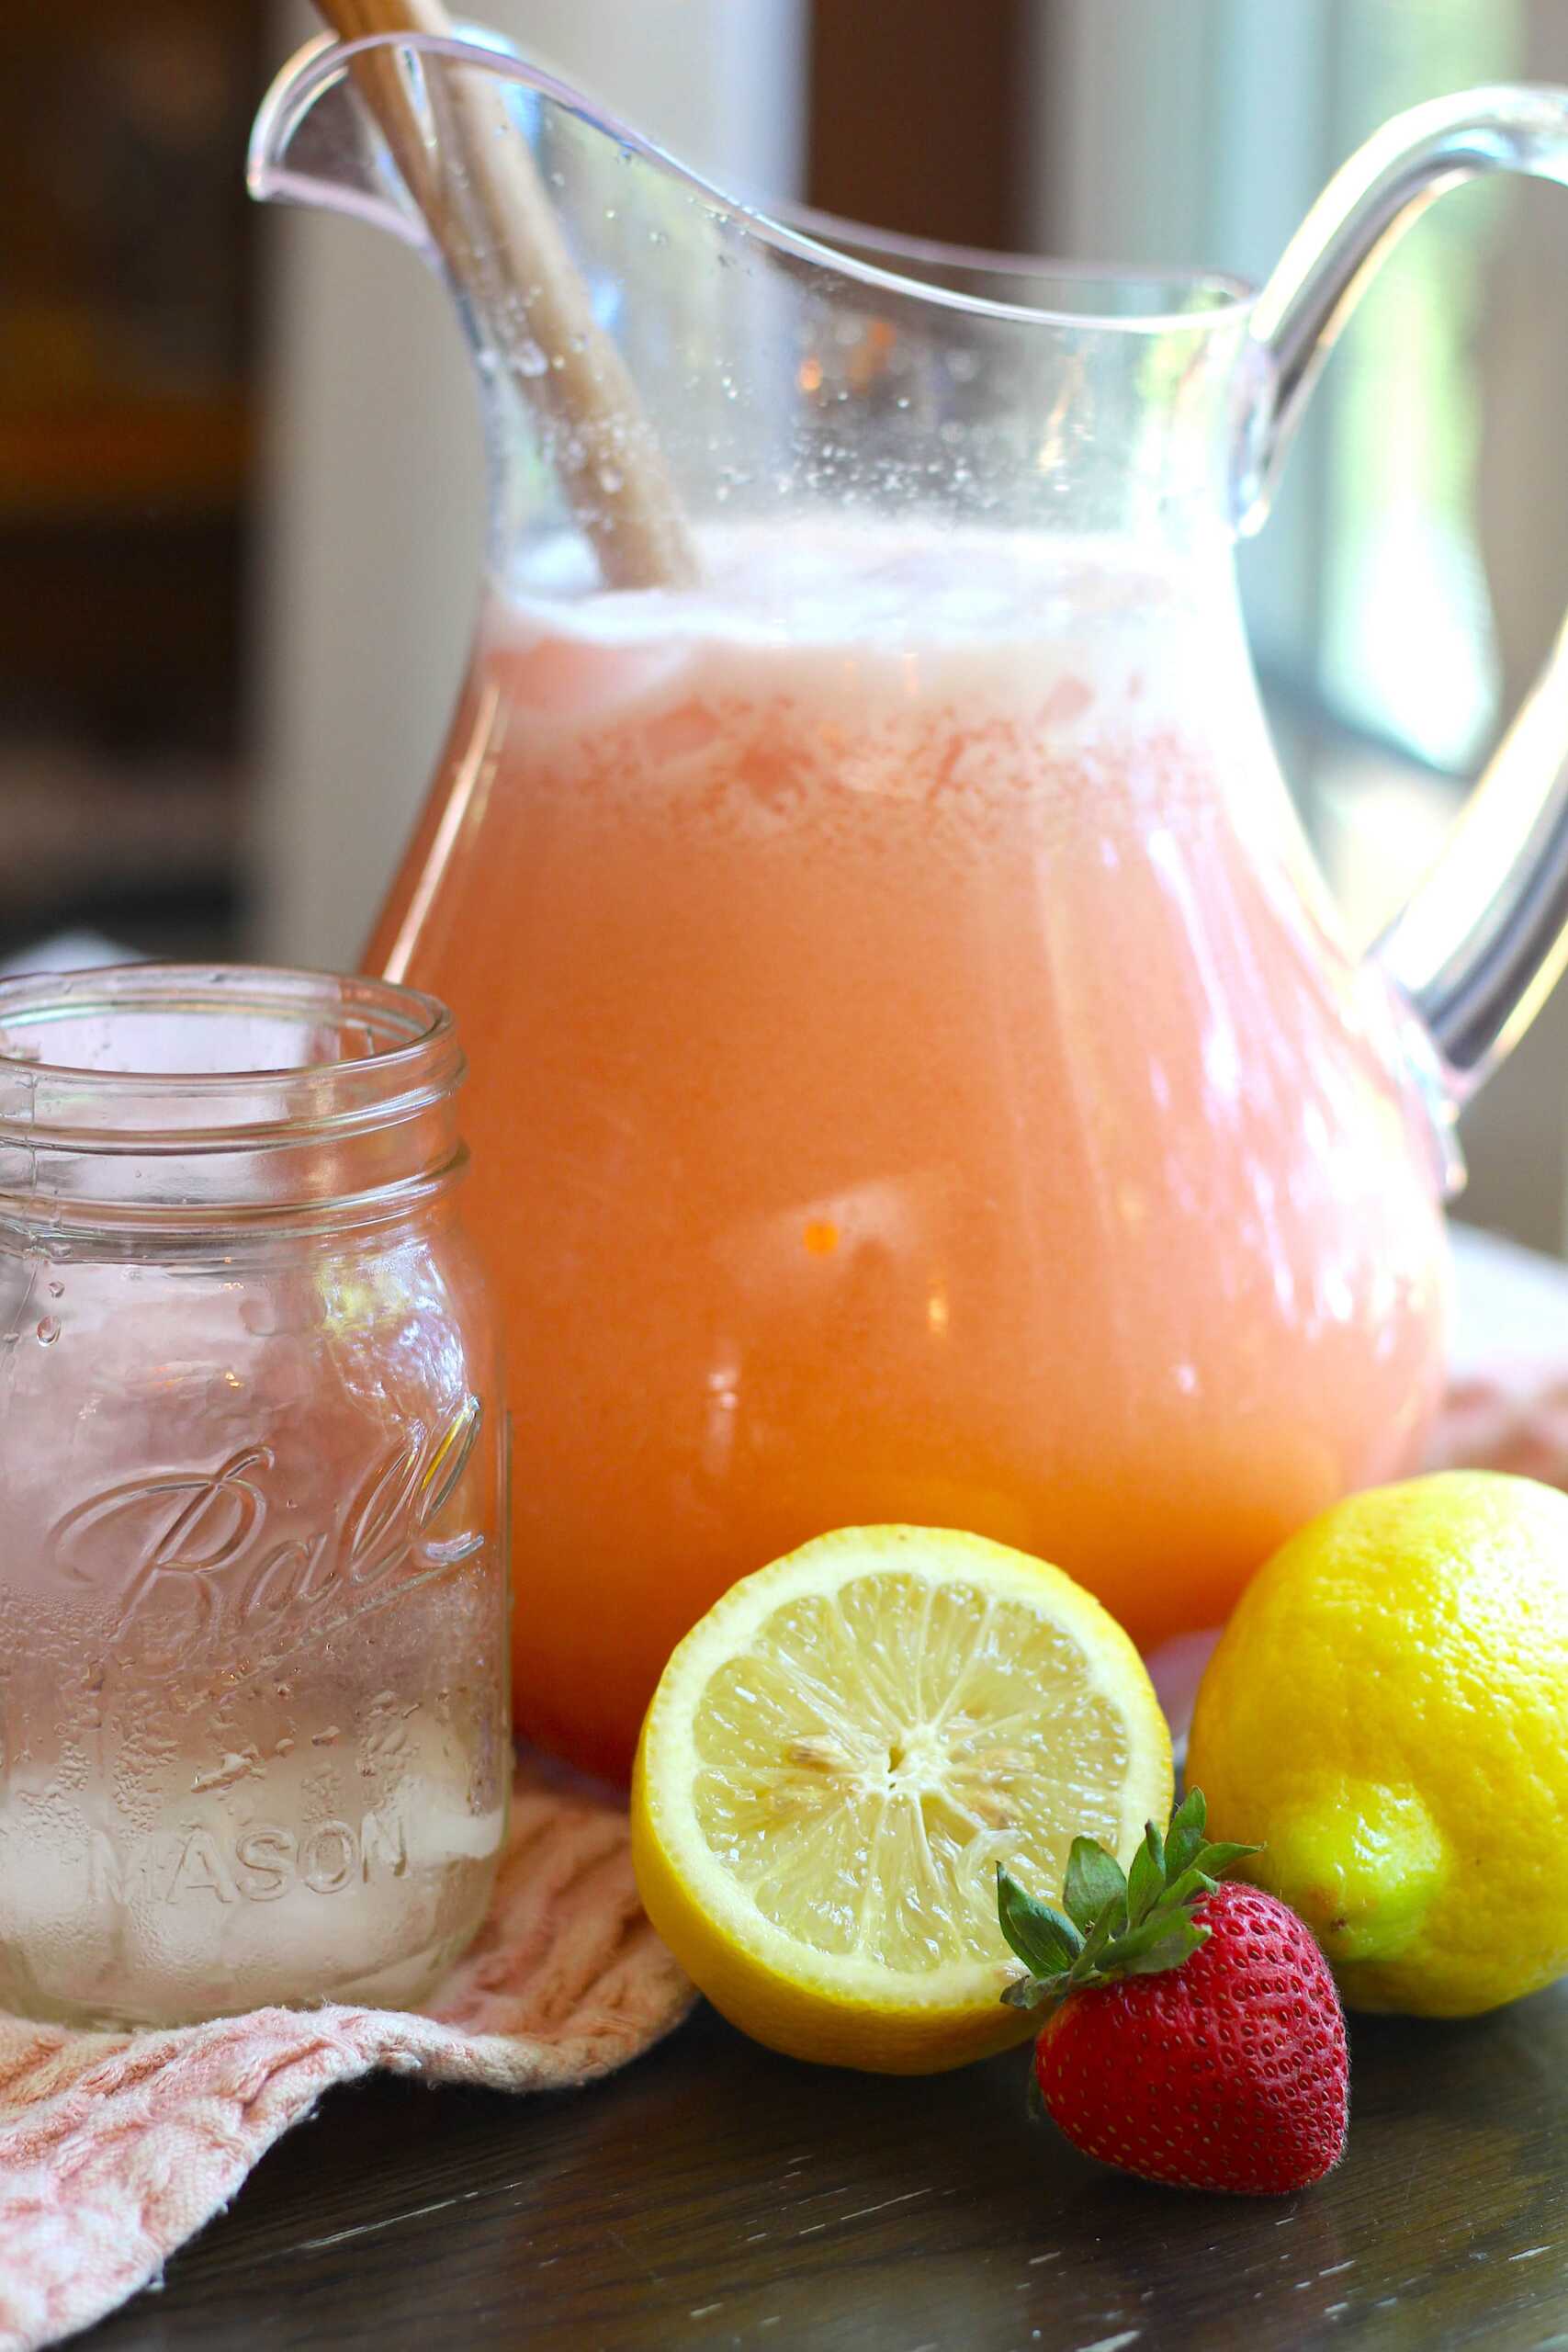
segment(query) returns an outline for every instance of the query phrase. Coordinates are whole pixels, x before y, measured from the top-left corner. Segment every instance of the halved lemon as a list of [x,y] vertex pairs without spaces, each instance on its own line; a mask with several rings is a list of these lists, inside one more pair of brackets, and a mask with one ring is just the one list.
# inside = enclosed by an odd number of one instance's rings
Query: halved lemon
[[792,2056],[881,2072],[921,2073],[953,2066],[1028,2036],[1032,2019],[998,2002],[1013,1964],[998,1928],[994,1869],[999,1860],[1031,1892],[1058,1900],[1072,1838],[1088,1833],[1129,1861],[1148,1819],[1166,1820],[1174,1787],[1168,1730],[1134,1643],[1094,1599],[1057,1568],[976,1535],[886,1525],[830,1532],[739,1582],[694,1629],[671,1656],[644,1723],[632,1788],[633,1853],[642,1901],[656,1928],[712,2004],[751,2037]]

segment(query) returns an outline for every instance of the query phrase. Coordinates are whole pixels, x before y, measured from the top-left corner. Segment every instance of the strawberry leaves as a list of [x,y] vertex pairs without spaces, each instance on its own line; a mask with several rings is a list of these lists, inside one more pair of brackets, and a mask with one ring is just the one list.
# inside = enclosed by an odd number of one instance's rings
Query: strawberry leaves
[[1127,1914],[1128,1882],[1116,1860],[1090,1838],[1077,1837],[1072,1843],[1065,1879],[1064,1900],[1067,1912],[1082,1935],[1088,1936],[1109,1907],[1124,1924]]
[[1145,1921],[1166,1888],[1167,1877],[1163,1841],[1152,1821],[1146,1826],[1145,1840],[1134,1856],[1127,1874],[1126,1892],[1129,1928],[1135,1928]]
[[1008,1985],[1000,1997],[1012,2007],[1055,2008],[1071,1994],[1122,1977],[1162,1973],[1179,1966],[1207,1939],[1209,1929],[1192,1916],[1197,1903],[1215,1891],[1222,1875],[1256,1847],[1206,1839],[1206,1801],[1195,1788],[1173,1813],[1165,1835],[1151,1822],[1127,1871],[1097,1841],[1080,1836],[1071,1845],[1060,1908],[1032,1895],[998,1864],[998,1910],[1003,1937],[1029,1973]]
[[[1163,1844],[1162,1860],[1168,1873],[1179,1874],[1190,1865],[1205,1841],[1206,1802],[1201,1790],[1193,1790],[1173,1812]],[[1152,1826],[1145,1833],[1145,1839],[1153,1834]]]
[[1030,1895],[998,1866],[998,1914],[1002,1931],[1010,1947],[1034,1975],[1048,1977],[1072,1965],[1081,1950],[1083,1939],[1071,1920],[1056,1908]]

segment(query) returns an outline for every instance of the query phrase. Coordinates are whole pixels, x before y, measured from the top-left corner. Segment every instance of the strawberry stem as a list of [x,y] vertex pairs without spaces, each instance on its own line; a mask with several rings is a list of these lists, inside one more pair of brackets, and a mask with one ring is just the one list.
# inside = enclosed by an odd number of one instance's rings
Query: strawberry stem
[[1032,1895],[998,1863],[998,1912],[1003,1936],[1028,1973],[1008,1984],[1000,1998],[1014,2007],[1053,2009],[1072,1994],[1129,1976],[1161,1973],[1179,1966],[1207,1939],[1209,1929],[1193,1917],[1197,1904],[1214,1891],[1224,1873],[1257,1847],[1206,1838],[1206,1800],[1195,1788],[1173,1812],[1164,1836],[1152,1821],[1127,1872],[1098,1841],[1081,1836],[1073,1842],[1065,1876],[1062,1908]]

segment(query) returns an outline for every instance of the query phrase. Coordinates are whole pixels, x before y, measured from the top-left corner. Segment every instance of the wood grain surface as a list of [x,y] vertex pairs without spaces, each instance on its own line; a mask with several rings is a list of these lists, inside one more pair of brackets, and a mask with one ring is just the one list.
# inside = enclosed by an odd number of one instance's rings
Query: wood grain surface
[[443,2352],[521,2345],[546,2352],[640,2352],[664,2346],[840,2352],[1298,2352],[1331,2346],[1568,2352],[1568,1985],[1488,2018],[1457,2026],[1368,2019],[1355,2024],[1351,2149],[1340,2173],[1316,2190],[1281,2200],[1238,2200],[1156,2190],[1100,2170],[1024,2118],[1021,2055],[927,2080],[886,2080],[807,2069],[750,2045],[705,2010],[651,2056],[593,2091],[526,2100],[381,2082],[338,2094],[265,2161],[232,2209],[169,2267],[164,2286],[79,2340],[94,2352]]

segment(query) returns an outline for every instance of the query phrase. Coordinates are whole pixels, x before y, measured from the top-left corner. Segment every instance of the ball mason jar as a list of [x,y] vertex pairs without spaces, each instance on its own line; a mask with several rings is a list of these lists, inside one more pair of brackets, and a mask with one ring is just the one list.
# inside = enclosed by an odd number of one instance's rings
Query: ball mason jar
[[0,2007],[75,2024],[165,2025],[276,2002],[418,2003],[481,1923],[503,1837],[510,1776],[504,1410],[498,1336],[483,1273],[458,1215],[464,1159],[454,1100],[465,1066],[449,1013],[432,999],[378,981],[266,969],[137,966],[0,983]]

